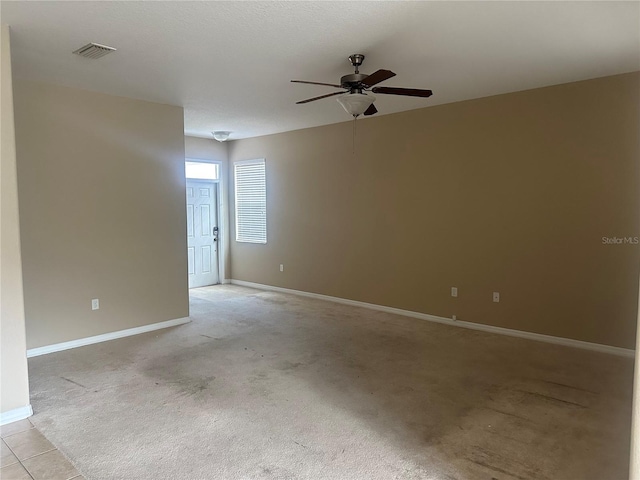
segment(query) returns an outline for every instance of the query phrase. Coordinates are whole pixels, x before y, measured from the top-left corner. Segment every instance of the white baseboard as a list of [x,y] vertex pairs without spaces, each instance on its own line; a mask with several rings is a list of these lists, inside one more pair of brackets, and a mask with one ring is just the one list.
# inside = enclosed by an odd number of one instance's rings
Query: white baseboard
[[0,413],[0,426],[4,426],[4,425],[28,418],[33,415],[33,411],[30,404],[25,406],[21,407],[5,412]]
[[230,279],[223,279],[221,282],[221,284],[231,284],[232,282],[232,280]]
[[108,333],[90,337],[83,338],[66,342],[35,348],[26,350],[28,358],[88,345],[107,341],[130,336],[184,324],[191,322],[189,317],[175,319],[156,323],[128,329]]
[[635,350],[559,337],[505,328],[465,321],[453,320],[448,318],[417,312],[352,300],[285,288],[250,282],[232,279],[230,283],[246,287],[291,294],[318,299],[400,315],[465,328],[544,342],[583,349],[632,358],[635,356]]

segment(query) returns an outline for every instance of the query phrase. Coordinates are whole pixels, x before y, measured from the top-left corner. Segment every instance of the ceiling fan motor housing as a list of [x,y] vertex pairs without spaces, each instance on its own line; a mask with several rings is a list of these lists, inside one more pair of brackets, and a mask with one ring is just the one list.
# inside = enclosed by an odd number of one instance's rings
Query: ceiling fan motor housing
[[368,74],[355,73],[347,75],[341,77],[341,86],[344,88],[351,89],[357,87],[363,80],[369,76]]

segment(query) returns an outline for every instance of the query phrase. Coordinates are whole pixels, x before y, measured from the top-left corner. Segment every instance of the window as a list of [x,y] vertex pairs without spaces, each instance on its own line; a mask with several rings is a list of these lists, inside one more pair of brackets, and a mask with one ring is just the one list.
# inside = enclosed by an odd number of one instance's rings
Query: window
[[186,178],[196,179],[215,180],[219,180],[219,165],[215,163],[207,163],[187,160],[185,163],[185,170]]
[[264,158],[256,160],[234,162],[236,238],[236,242],[261,243],[266,243],[266,171]]

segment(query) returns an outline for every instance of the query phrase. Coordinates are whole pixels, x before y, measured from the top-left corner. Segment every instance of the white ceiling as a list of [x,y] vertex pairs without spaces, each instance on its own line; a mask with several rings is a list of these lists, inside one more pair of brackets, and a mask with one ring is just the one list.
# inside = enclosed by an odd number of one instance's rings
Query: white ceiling
[[[185,109],[185,133],[209,138],[212,130],[232,130],[232,138],[243,138],[350,120],[334,97],[303,105],[294,105],[297,100],[332,92],[333,88],[288,83],[292,79],[339,83],[339,76],[353,72],[346,58],[350,53],[364,53],[367,57],[361,70],[367,74],[384,67],[398,74],[381,85],[432,89],[435,95],[428,99],[379,95],[376,104],[380,115],[445,103],[626,72],[640,70],[640,2],[364,2],[285,2],[63,2],[1,1],[1,22],[11,25],[14,76],[179,106]],[[90,41],[117,47],[117,52],[95,61],[70,53]]]

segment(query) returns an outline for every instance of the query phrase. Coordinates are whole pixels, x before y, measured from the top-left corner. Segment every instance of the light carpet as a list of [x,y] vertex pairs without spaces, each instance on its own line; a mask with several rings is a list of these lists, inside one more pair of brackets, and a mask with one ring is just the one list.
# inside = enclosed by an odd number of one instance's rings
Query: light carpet
[[318,300],[227,285],[191,290],[191,324],[29,359],[34,424],[90,479],[546,479],[627,479],[633,365],[630,359],[459,328]]

